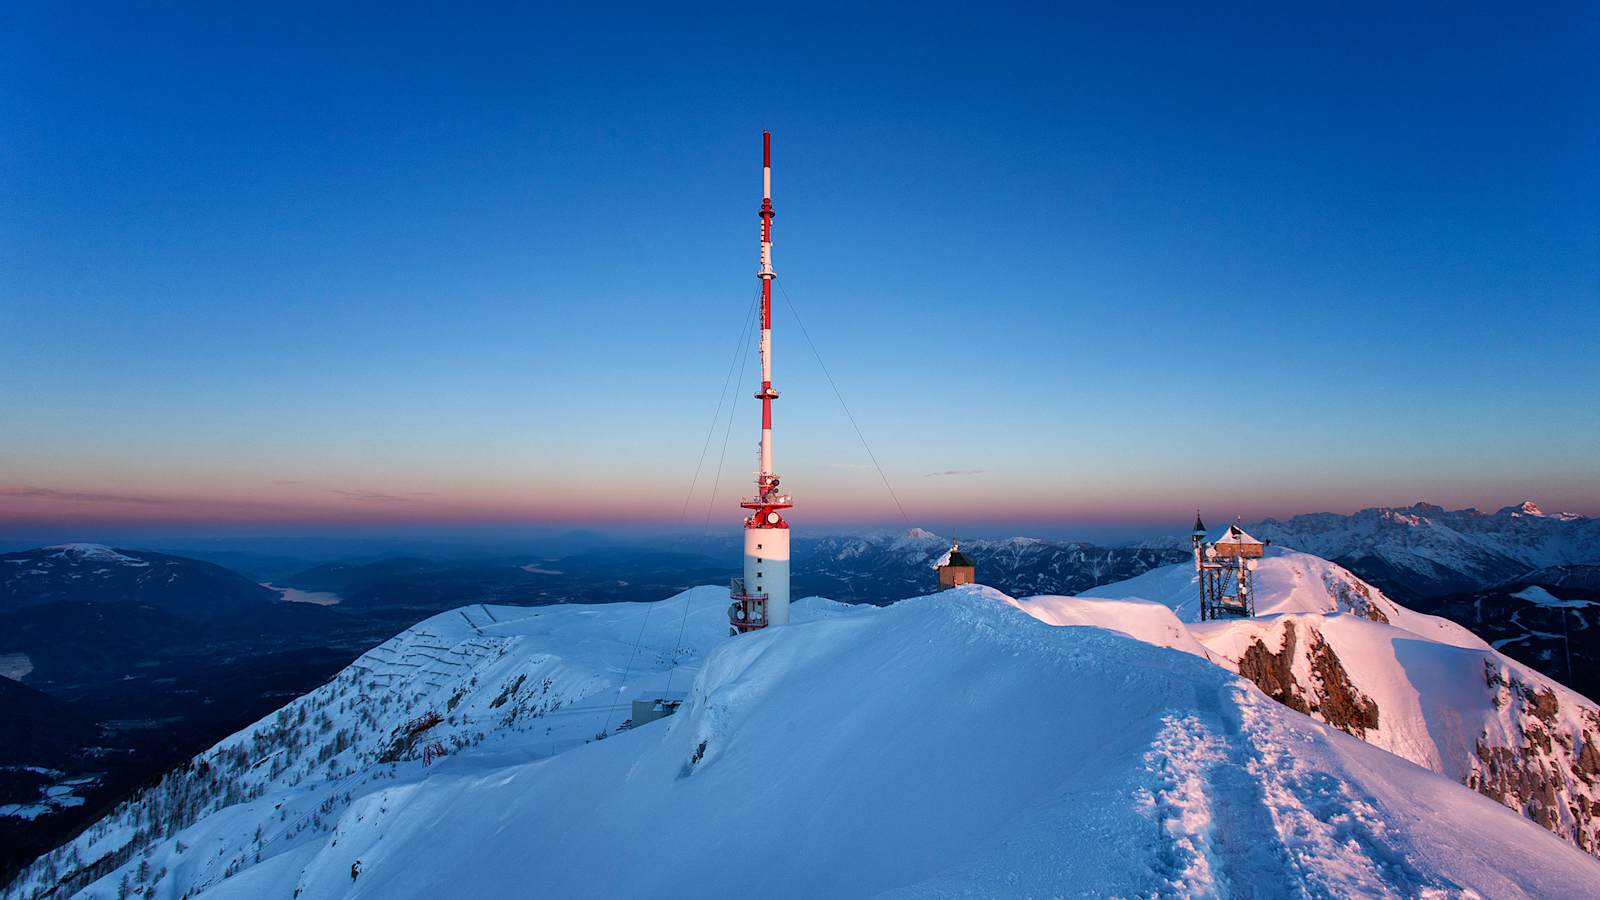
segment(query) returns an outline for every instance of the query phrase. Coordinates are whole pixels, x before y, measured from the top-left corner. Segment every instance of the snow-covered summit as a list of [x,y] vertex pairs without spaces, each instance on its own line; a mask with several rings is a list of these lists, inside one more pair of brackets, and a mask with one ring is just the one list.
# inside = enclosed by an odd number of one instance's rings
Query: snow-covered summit
[[1587,518],[1580,514],[1568,512],[1547,513],[1532,500],[1525,500],[1520,504],[1503,508],[1496,515],[1513,516],[1523,516],[1554,519],[1560,521],[1577,521]]
[[[1600,710],[1592,700],[1497,652],[1466,628],[1448,620],[1411,611],[1340,566],[1306,553],[1271,548],[1255,573],[1259,617],[1199,623],[1193,565],[1164,566],[1127,581],[1092,589],[1086,595],[1157,604],[1188,624],[1185,636],[1203,646],[1208,657],[1250,678],[1274,699],[1503,802],[1580,848],[1600,854]],[[1181,642],[1145,633],[1134,636],[1193,652]],[[1077,598],[1089,608],[1106,601]]]
[[910,528],[893,540],[889,546],[891,551],[914,556],[936,551],[941,546],[948,545],[948,539],[921,528]]
[[210,620],[237,610],[277,601],[280,595],[222,567],[207,562],[143,550],[119,549],[96,543],[69,543],[0,554],[0,612],[64,602],[104,604],[145,604],[185,617]]
[[[880,608],[800,600],[791,626],[728,640],[724,588],[700,588],[658,603],[528,608],[470,606],[434,617],[368,653],[327,685],[223,742],[25,873],[6,895],[27,898],[56,887],[110,898],[124,882],[160,897],[513,896],[678,896],[1233,895],[1272,885],[1312,895],[1578,896],[1600,881],[1600,863],[1492,799],[1272,700],[1240,675],[1225,636],[1204,634],[1165,604],[1135,599],[1013,598],[991,588],[969,586]],[[1283,608],[1341,602],[1310,562],[1280,554],[1266,576],[1275,590],[1294,589]],[[1486,654],[1360,617],[1348,603],[1345,612],[1286,613],[1251,622],[1347,621],[1449,653]],[[691,692],[675,717],[617,733],[631,700],[668,691]],[[1564,694],[1552,722],[1583,707]]]
[[90,543],[65,543],[44,548],[52,557],[82,562],[96,562],[121,565],[148,566],[148,562],[121,553],[105,545]]
[[[1287,613],[1352,613],[1376,621],[1394,623],[1441,643],[1482,649],[1488,646],[1468,629],[1444,618],[1417,613],[1399,604],[1345,568],[1313,554],[1272,546],[1259,561],[1255,576],[1257,614],[1263,616]],[[1190,562],[1156,568],[1132,579],[1085,590],[1084,596],[1107,598],[1139,598],[1158,602],[1170,607],[1180,619],[1194,624],[1200,621],[1196,573]]]

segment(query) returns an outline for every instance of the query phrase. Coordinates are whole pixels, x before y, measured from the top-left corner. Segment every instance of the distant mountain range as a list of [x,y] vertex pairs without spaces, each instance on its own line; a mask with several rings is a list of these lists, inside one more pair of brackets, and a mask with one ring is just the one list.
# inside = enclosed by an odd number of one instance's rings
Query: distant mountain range
[[[370,562],[321,564],[288,577],[283,583],[298,589],[336,594],[344,606],[446,609],[466,599],[523,605],[627,601],[649,596],[665,596],[696,585],[724,583],[737,572],[739,548],[732,540],[716,539],[672,549],[620,546],[565,556],[528,555],[498,559],[468,560],[401,557]],[[950,540],[920,528],[901,533],[881,532],[858,536],[796,537],[792,543],[794,596],[818,595],[845,602],[881,605],[938,588],[933,565],[949,550]],[[961,541],[962,549],[977,563],[979,580],[1014,593],[1074,593],[1095,584],[1131,577],[1152,567],[1186,559],[1189,551],[1160,547],[1101,547],[1089,543],[1019,538]]]
[[[883,605],[903,597],[932,592],[938,588],[934,567],[950,548],[950,539],[917,527],[901,534],[880,534],[799,539],[794,542],[793,595],[818,595],[841,601]],[[1015,537],[997,540],[961,540],[960,549],[975,562],[978,581],[1015,596],[1077,593],[1094,585],[1130,578],[1154,567],[1187,559],[1189,551],[1160,547],[1103,547],[1088,543]]]
[[281,595],[216,564],[147,551],[119,550],[98,544],[74,543],[0,555],[0,613],[59,602],[109,602],[147,605],[190,618],[206,619],[279,600]]
[[1374,507],[1348,515],[1321,513],[1299,515],[1285,521],[1269,519],[1246,526],[1253,535],[1335,561],[1383,588],[1389,594],[1404,598],[1433,597],[1479,590],[1525,577],[1536,570],[1546,570],[1545,578],[1559,578],[1563,566],[1600,564],[1600,520],[1570,513],[1547,514],[1530,501],[1489,513],[1474,509],[1448,510],[1425,502],[1402,508]]
[[692,585],[725,581],[737,561],[737,550],[730,544],[725,554],[663,550],[645,547],[621,547],[557,557],[531,552],[518,556],[484,559],[435,558],[406,556],[355,563],[323,563],[286,577],[283,584],[297,589],[335,594],[342,606],[356,608],[406,608],[436,611],[458,605],[464,598],[521,605],[546,605],[570,602],[592,603],[634,600],[639,596],[667,596]]

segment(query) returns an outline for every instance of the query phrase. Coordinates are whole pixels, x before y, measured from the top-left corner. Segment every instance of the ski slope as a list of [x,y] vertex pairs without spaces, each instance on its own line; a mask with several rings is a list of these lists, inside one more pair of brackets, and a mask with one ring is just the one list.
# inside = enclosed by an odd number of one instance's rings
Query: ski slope
[[[1005,606],[955,592],[734,641],[708,661],[689,710],[671,720],[531,766],[483,769],[466,760],[444,764],[428,790],[389,788],[351,808],[325,840],[208,893],[250,897],[296,887],[306,896],[508,896],[531,884],[548,896],[867,896],[883,893],[1044,893],[1243,892],[1398,895],[1469,888],[1490,896],[1579,894],[1600,874],[1600,866],[1485,798],[1287,711],[1203,660],[1096,629],[1050,627]],[[363,861],[360,879],[348,875],[355,858]]]

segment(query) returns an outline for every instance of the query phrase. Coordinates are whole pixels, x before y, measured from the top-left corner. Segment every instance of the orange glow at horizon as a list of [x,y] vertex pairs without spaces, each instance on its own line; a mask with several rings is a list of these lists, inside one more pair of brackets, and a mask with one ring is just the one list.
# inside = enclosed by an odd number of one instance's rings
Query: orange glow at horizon
[[[742,513],[736,506],[745,486],[722,484],[713,500],[702,489],[685,510],[684,497],[664,491],[617,494],[578,478],[553,487],[502,489],[490,479],[464,484],[430,485],[428,490],[349,488],[286,480],[257,484],[256,490],[122,492],[111,489],[0,484],[0,524],[68,526],[79,523],[145,525],[457,525],[529,523],[628,526],[696,525],[706,520],[732,527]],[[1371,501],[1332,489],[1277,494],[1216,486],[1185,492],[1150,486],[1137,498],[1106,484],[1093,490],[1060,488],[1051,491],[999,482],[930,488],[915,483],[898,488],[910,525],[1026,526],[1068,522],[1115,525],[1173,521],[1176,532],[1197,506],[1211,519],[1258,518],[1320,511],[1351,512],[1369,505],[1403,506],[1418,500],[1491,509],[1526,499],[1508,496],[1497,503],[1447,503],[1418,492],[1383,498],[1381,490],[1362,491]],[[901,519],[889,496],[840,479],[825,479],[799,496],[795,524],[803,530],[806,522],[880,525]]]

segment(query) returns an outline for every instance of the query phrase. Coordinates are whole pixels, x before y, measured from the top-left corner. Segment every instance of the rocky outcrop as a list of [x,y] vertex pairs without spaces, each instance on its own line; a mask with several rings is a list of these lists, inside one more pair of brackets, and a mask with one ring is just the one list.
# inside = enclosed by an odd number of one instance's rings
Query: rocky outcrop
[[1370,620],[1385,624],[1390,624],[1390,618],[1373,596],[1373,592],[1369,585],[1360,580],[1339,578],[1330,572],[1324,576],[1325,585],[1338,603],[1341,611],[1347,611]]
[[[1378,728],[1379,712],[1376,702],[1357,689],[1335,651],[1317,628],[1308,626],[1306,648],[1297,659],[1297,631],[1294,621],[1284,621],[1282,642],[1278,651],[1272,651],[1257,637],[1238,661],[1240,674],[1255,683],[1268,696],[1290,708],[1309,715],[1358,738],[1365,738],[1367,732]],[[1295,674],[1296,668],[1309,675],[1303,686]]]
[[1600,714],[1593,707],[1564,710],[1553,688],[1527,684],[1516,671],[1486,660],[1485,685],[1506,726],[1506,734],[1496,735],[1487,727],[1477,738],[1474,758],[1465,780],[1466,785],[1520,813],[1589,853],[1600,856]]
[[[1440,742],[1436,755],[1418,751],[1414,739],[1404,738],[1404,721],[1381,733],[1378,702],[1363,692],[1323,628],[1332,630],[1350,653],[1354,634],[1313,617],[1243,624],[1253,635],[1240,654],[1233,643],[1239,673],[1279,703],[1459,780],[1471,788],[1516,811],[1584,851],[1600,857],[1600,711],[1579,696],[1565,692],[1498,655],[1483,655],[1482,707],[1474,714],[1470,705],[1459,709],[1460,742]],[[1361,592],[1351,587],[1351,613],[1359,613]],[[1380,669],[1361,669],[1365,678],[1387,677]],[[1388,641],[1390,632],[1373,632],[1373,638]],[[1215,638],[1208,646],[1216,653],[1224,644]],[[1447,751],[1450,746],[1467,748],[1465,753]],[[1375,603],[1365,608],[1382,613]]]
[[1334,727],[1364,740],[1368,731],[1379,728],[1379,711],[1376,702],[1363,694],[1356,688],[1338,656],[1318,631],[1311,629],[1310,660],[1314,684],[1319,688],[1320,700],[1313,708],[1312,713]]
[[1260,639],[1256,639],[1247,649],[1239,661],[1239,673],[1256,684],[1267,696],[1299,712],[1309,714],[1310,710],[1305,700],[1303,690],[1293,674],[1292,667],[1296,645],[1296,632],[1293,622],[1286,622],[1281,647],[1275,652],[1268,649]]

